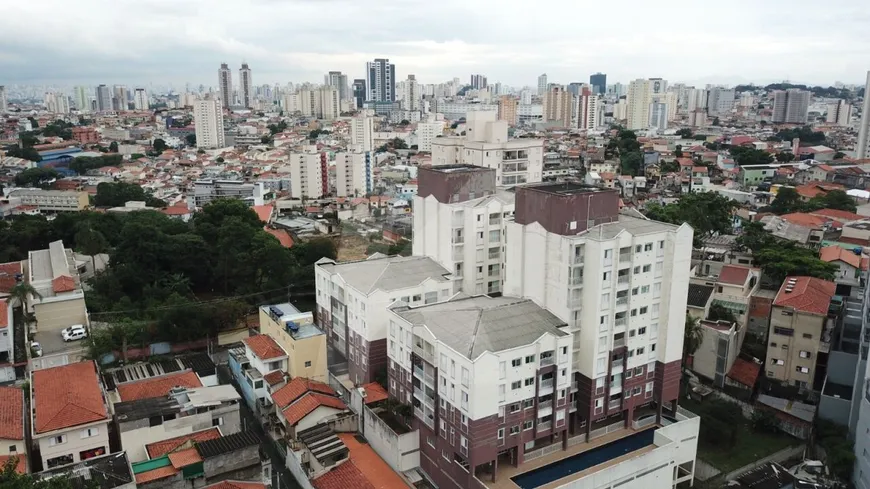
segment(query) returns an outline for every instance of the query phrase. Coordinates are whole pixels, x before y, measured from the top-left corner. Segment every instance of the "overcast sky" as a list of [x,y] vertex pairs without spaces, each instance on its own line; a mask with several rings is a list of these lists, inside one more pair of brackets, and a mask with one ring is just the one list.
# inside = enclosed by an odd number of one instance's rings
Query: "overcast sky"
[[728,2],[689,0],[623,0],[618,2],[575,0],[522,1],[514,0],[234,0],[6,0],[0,16],[0,85],[23,84],[194,84],[217,85],[217,69],[222,61],[231,64],[235,83],[242,59],[251,64],[254,84],[312,81],[322,82],[325,71],[342,70],[350,79],[363,77],[365,61],[384,56],[396,64],[399,81],[412,72],[421,83],[435,83],[458,77],[466,84],[471,73],[481,73],[510,86],[535,85],[538,74],[546,72],[551,83],[587,82],[591,72],[607,72],[609,83],[643,77],[663,77],[671,82],[726,83],[789,81],[812,84],[861,83],[870,67],[870,11],[865,0],[735,0]]

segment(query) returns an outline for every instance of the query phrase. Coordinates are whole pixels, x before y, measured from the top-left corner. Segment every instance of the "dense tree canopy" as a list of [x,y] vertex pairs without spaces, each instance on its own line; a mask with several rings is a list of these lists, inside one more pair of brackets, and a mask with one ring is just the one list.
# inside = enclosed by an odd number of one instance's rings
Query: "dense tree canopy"
[[773,163],[774,157],[765,151],[749,147],[737,146],[731,146],[729,151],[737,164],[741,166]]
[[799,137],[801,144],[811,145],[824,144],[826,140],[825,134],[823,132],[815,131],[814,132],[810,126],[805,126],[798,128],[781,130],[776,135],[780,140],[789,141]]
[[16,175],[15,180],[16,185],[20,186],[44,188],[59,177],[59,173],[55,170],[51,168],[46,168],[36,167],[27,169]]
[[618,157],[620,161],[620,165],[621,173],[625,175],[637,176],[642,174],[643,170],[643,158],[640,145],[634,132],[622,128],[618,128],[617,135],[609,140],[607,147],[605,149],[605,158],[611,158]]
[[697,238],[715,233],[728,234],[732,233],[732,210],[736,206],[736,202],[713,192],[697,192],[685,194],[675,203],[666,205],[652,204],[647,206],[645,214],[651,219],[674,224],[681,224],[685,222],[691,225]]
[[41,479],[32,474],[20,474],[15,471],[15,466],[13,462],[16,458],[12,457],[4,465],[0,466],[0,486],[4,489],[99,489],[99,484],[94,480],[87,480],[80,478],[75,478],[75,483],[67,476],[58,476],[45,479]]
[[761,268],[766,277],[779,285],[787,276],[798,275],[810,276],[829,280],[833,279],[837,266],[819,259],[816,251],[802,247],[794,242],[781,240],[764,230],[763,224],[759,222],[747,222],[743,228],[742,233],[736,240],[740,248],[752,251],[754,263]]
[[114,154],[94,157],[85,157],[85,156],[74,158],[72,162],[69,164],[69,168],[80,175],[86,174],[89,170],[101,168],[109,166],[119,166],[123,161],[122,155]]
[[116,183],[103,182],[97,185],[97,192],[93,202],[96,207],[119,207],[124,206],[126,202],[135,201],[144,201],[148,207],[166,207],[166,203],[163,201],[154,197],[137,184],[120,182]]
[[795,189],[790,187],[781,187],[778,191],[776,197],[769,208],[770,211],[779,215],[797,212],[810,212],[824,208],[856,212],[857,208],[855,201],[845,191],[839,190],[831,190],[824,194],[817,195],[808,201],[803,201],[801,197]]
[[160,154],[165,151],[168,147],[164,140],[160,138],[156,138],[152,143],[152,148],[154,153]]

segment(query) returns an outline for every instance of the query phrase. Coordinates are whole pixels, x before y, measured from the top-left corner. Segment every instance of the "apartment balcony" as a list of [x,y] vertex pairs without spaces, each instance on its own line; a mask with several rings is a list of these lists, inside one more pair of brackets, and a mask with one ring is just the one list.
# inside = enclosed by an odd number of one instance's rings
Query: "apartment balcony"
[[554,356],[553,355],[546,357],[542,356],[540,359],[540,366],[543,367],[553,365],[555,362]]
[[611,400],[608,405],[609,410],[612,410],[619,409],[621,406],[622,399],[619,399],[615,400]]
[[629,284],[631,278],[627,275],[622,275],[624,276],[619,276],[617,279],[617,284],[620,285],[625,285]]
[[623,327],[627,325],[627,318],[616,318],[614,322],[614,327]]
[[628,253],[620,253],[619,256],[619,262],[622,263],[627,263],[631,261],[631,254],[630,252]]
[[540,432],[546,431],[552,428],[552,421],[546,421],[548,422],[544,422],[538,423],[537,427],[537,431]]
[[435,407],[435,400],[427,396],[423,391],[423,389],[414,389],[414,397],[434,411]]
[[625,367],[624,366],[625,360],[621,358],[620,359],[614,360],[613,360],[611,365],[612,369],[621,368]]
[[415,343],[412,350],[417,355],[429,363],[435,365],[435,361],[434,354],[423,349],[422,345],[418,345]]
[[553,404],[553,403],[552,399],[544,401],[539,401],[538,404],[538,409],[540,410],[550,408],[552,408]]
[[[619,339],[615,339],[613,342],[613,347],[614,349],[624,347],[626,343],[626,342],[625,338],[621,338]],[[614,365],[615,367],[615,363],[614,361]]]
[[416,416],[424,422],[430,429],[434,429],[434,415],[430,414],[428,415],[423,412],[420,408],[415,408],[414,411]]
[[567,305],[569,309],[577,309],[581,308],[582,304],[582,298],[573,298],[568,300],[568,304]]
[[628,304],[628,297],[627,295],[625,296],[616,298],[616,304],[617,306],[626,305]]
[[418,365],[414,365],[413,370],[414,376],[420,380],[428,384],[433,387],[436,385],[434,376],[425,372],[423,368],[419,367]]
[[547,379],[541,379],[540,382],[540,388],[542,391],[546,389],[552,389],[554,385],[554,381],[552,377]]
[[464,246],[462,245],[455,245],[452,252],[452,257],[454,261],[462,261],[464,258]]
[[453,236],[452,241],[453,244],[463,244],[464,242],[464,236]]

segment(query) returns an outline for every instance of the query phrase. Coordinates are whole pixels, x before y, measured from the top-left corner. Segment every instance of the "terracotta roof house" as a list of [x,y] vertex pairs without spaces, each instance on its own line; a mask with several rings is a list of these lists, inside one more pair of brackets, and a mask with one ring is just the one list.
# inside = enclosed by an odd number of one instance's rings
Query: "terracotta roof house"
[[10,386],[1,386],[0,391],[0,447],[2,447],[2,454],[0,454],[0,468],[11,458],[17,456],[16,470],[20,473],[27,473],[27,459],[24,432],[24,391],[18,387]]
[[40,448],[43,467],[47,469],[78,462],[109,453],[108,426],[111,420],[95,362],[87,361],[38,370],[31,373],[32,399],[32,439]]
[[184,371],[145,379],[136,381],[119,384],[117,387],[118,394],[121,401],[132,401],[167,396],[172,388],[177,387],[184,387],[191,388],[202,387],[202,382],[196,373],[192,371]]

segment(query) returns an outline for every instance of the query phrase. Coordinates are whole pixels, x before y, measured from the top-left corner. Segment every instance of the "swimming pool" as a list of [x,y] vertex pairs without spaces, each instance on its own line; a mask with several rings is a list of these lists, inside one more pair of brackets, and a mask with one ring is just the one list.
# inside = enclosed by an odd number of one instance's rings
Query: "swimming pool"
[[653,444],[655,429],[649,429],[578,454],[543,467],[512,477],[512,481],[522,489],[534,489],[608,461]]

